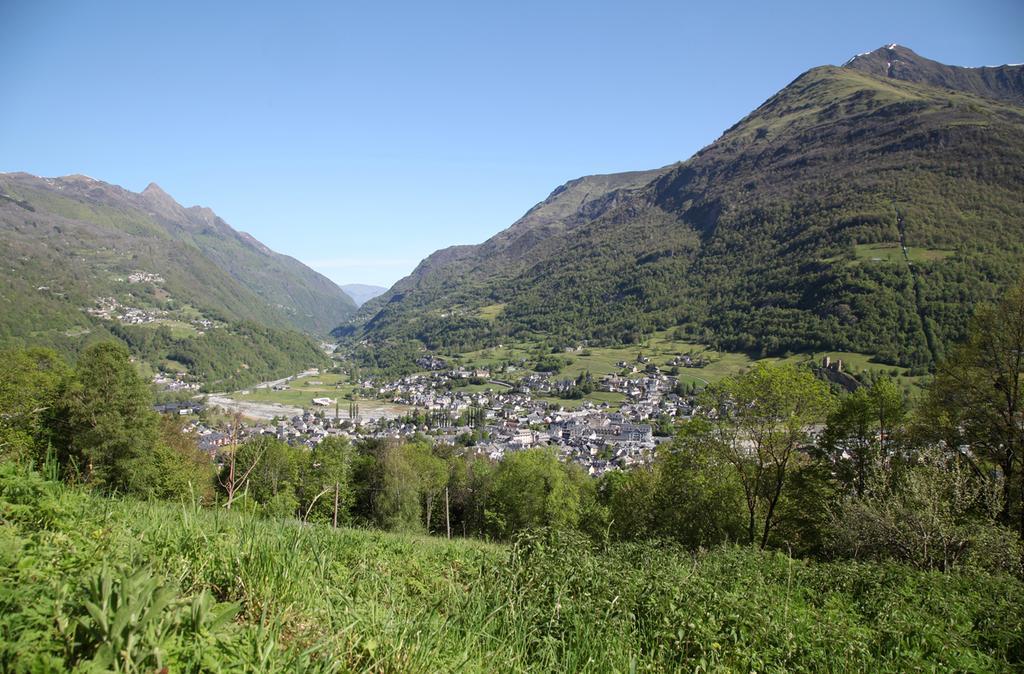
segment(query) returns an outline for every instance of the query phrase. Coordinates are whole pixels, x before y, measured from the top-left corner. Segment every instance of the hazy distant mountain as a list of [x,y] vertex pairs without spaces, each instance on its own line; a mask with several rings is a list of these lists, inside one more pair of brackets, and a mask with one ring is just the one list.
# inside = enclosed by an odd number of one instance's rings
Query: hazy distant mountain
[[960,335],[976,302],[995,297],[1024,271],[1024,113],[1024,67],[956,68],[927,60],[902,47],[889,46],[854,58],[845,67],[821,66],[803,74],[686,162],[647,172],[585,177],[565,184],[509,228],[480,245],[450,247],[432,254],[383,296],[364,305],[355,328],[373,339],[416,338],[432,346],[477,345],[512,335],[548,334],[569,341],[628,342],[653,329],[678,327],[688,336],[723,347],[772,353],[834,349],[873,353],[891,362],[924,368]]
[[370,300],[387,292],[388,288],[373,285],[359,284],[346,284],[339,287],[355,302],[356,306],[360,306]]

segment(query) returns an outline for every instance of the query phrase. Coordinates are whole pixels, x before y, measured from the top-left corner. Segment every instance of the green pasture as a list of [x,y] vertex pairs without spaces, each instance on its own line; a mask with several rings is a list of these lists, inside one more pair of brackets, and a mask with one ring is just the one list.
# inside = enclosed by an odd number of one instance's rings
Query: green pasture
[[[854,247],[855,263],[874,262],[904,262],[903,252],[898,242],[881,242],[883,243],[859,244]],[[922,263],[943,260],[953,255],[954,251],[916,247],[908,247],[907,256],[910,262]]]

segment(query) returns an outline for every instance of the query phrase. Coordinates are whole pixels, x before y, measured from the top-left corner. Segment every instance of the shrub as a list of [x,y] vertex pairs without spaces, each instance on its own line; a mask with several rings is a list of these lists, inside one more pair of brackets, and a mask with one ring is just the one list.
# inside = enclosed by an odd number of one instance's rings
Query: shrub
[[831,548],[834,553],[856,559],[890,559],[913,565],[917,568],[946,570],[957,566],[968,565],[1020,574],[1022,553],[1020,540],[1013,531],[999,524],[996,519],[1002,505],[1001,497],[1002,487],[1000,481],[976,475],[960,458],[948,456],[936,448],[928,448],[906,466],[894,462],[876,467],[871,473],[864,496],[849,496],[837,504],[831,516]]

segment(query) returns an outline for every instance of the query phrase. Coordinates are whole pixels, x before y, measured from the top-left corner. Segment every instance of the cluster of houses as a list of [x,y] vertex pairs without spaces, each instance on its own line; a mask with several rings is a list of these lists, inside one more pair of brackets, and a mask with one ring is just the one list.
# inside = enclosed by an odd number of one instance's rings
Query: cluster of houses
[[199,383],[190,380],[188,375],[182,373],[170,374],[163,372],[158,372],[153,377],[151,382],[158,390],[166,392],[195,391],[199,391],[201,387]]
[[[372,391],[375,397],[406,405],[452,422],[433,430],[440,441],[454,442],[460,435],[473,433],[477,450],[499,461],[506,453],[540,445],[556,445],[563,459],[581,464],[591,475],[652,461],[657,444],[666,438],[655,437],[652,421],[661,417],[688,418],[693,412],[693,397],[677,395],[678,378],[659,373],[633,378],[608,375],[597,382],[597,390],[620,393],[627,399],[616,412],[609,404],[584,400],[575,410],[538,398],[556,396],[562,383],[545,373],[528,374],[513,384],[488,379],[490,371],[477,369],[457,368],[432,371],[391,381],[363,380],[360,385],[364,391]],[[429,431],[428,426],[407,428],[391,427],[376,432],[396,438],[404,432]],[[486,379],[492,386],[485,391],[459,390],[468,380]],[[483,420],[474,427],[453,425],[477,410]]]
[[100,297],[95,299],[95,306],[87,309],[86,312],[95,317],[106,320],[117,320],[123,323],[137,325],[151,323],[164,317],[166,312],[159,310],[124,306],[114,297]]
[[[467,449],[500,461],[508,453],[540,446],[555,446],[562,460],[578,464],[592,475],[652,462],[658,444],[670,438],[655,436],[657,420],[687,418],[693,413],[693,397],[680,395],[677,378],[655,371],[639,377],[608,375],[594,382],[596,390],[621,394],[624,400],[616,410],[609,403],[584,400],[573,409],[552,400],[563,383],[545,373],[528,374],[515,382],[495,381],[486,368],[452,368],[435,356],[425,356],[420,364],[425,372],[392,380],[365,378],[358,383],[362,394],[409,407],[410,414],[396,418],[349,418],[349,412],[339,412],[332,399],[314,400],[321,410],[241,428],[239,442],[255,434],[271,435],[290,444],[313,446],[332,436],[354,440],[369,438],[403,439],[418,433],[433,435],[438,442],[467,445]],[[230,440],[225,431],[206,427],[196,421],[192,426],[198,435],[200,447],[213,455]],[[260,386],[285,389],[294,378],[319,375],[313,370]]]
[[[651,462],[657,444],[665,439],[654,437],[652,425],[632,422],[624,415],[592,407],[588,409],[542,413],[537,409],[521,417],[504,410],[486,409],[484,423],[475,427],[467,424],[460,426],[449,425],[439,428],[407,418],[389,419],[371,419],[355,424],[349,419],[335,418],[329,414],[311,412],[263,423],[242,423],[233,436],[227,429],[210,427],[197,419],[185,426],[185,431],[195,433],[199,448],[215,459],[221,449],[235,442],[241,443],[259,435],[270,436],[293,445],[315,446],[331,436],[353,441],[369,438],[398,440],[407,439],[418,433],[433,435],[436,441],[455,444],[463,437],[474,434],[477,439],[468,450],[497,461],[509,453],[539,446],[555,446],[564,461],[578,464],[591,475],[597,476],[605,472]],[[191,408],[182,402],[158,406],[158,410],[166,414],[186,414],[181,410],[201,411],[201,405]]]
[[372,420],[356,425],[351,420],[336,418],[328,413],[307,411],[300,415],[295,415],[289,418],[284,417],[261,423],[242,422],[233,437],[230,430],[210,426],[197,419],[184,427],[184,432],[195,433],[199,449],[209,454],[214,459],[220,450],[233,442],[242,443],[257,436],[270,436],[293,445],[302,445],[312,448],[331,436],[353,441],[366,438],[382,438],[401,439],[410,437],[418,432],[426,432],[428,428],[411,423],[386,419]]
[[127,279],[129,283],[135,284],[138,283],[144,283],[161,284],[164,282],[164,278],[158,274],[141,271],[135,271],[130,273]]

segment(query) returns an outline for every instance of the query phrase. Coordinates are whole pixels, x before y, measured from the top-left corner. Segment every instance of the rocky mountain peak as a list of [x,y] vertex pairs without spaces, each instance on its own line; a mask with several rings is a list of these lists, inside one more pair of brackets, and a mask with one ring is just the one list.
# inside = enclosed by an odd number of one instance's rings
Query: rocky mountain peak
[[177,202],[155,182],[150,182],[146,188],[140,194],[151,205],[160,207],[164,209],[177,209],[181,208]]
[[147,186],[142,193],[143,194],[154,196],[159,196],[170,197],[158,184],[154,182],[150,182]]
[[856,55],[845,63],[844,67],[857,70],[878,77],[894,79],[960,91],[988,98],[1024,105],[1024,65],[1012,65],[977,67],[963,67],[944,64],[919,55],[909,48],[895,43],[890,43],[872,51]]

